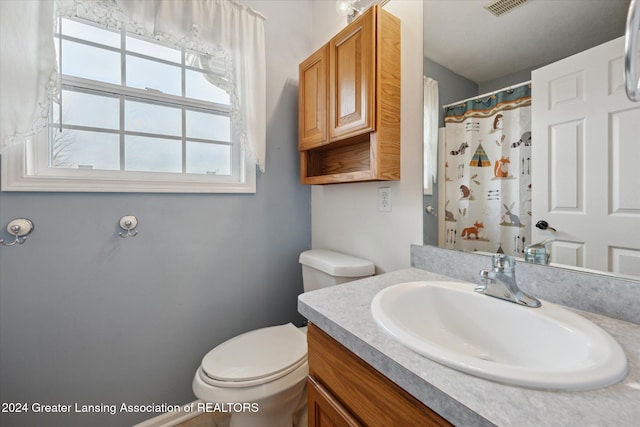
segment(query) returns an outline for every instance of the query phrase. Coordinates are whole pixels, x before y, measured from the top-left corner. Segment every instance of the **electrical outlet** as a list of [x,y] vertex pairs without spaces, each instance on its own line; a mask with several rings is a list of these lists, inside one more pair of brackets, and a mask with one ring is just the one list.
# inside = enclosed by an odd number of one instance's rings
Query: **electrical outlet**
[[391,191],[390,187],[380,187],[378,190],[378,207],[379,211],[384,212],[392,212]]

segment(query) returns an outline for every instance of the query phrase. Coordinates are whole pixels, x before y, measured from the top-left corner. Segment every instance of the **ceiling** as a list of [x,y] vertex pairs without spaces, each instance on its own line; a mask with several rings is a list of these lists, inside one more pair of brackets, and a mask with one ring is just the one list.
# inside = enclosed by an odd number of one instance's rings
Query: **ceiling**
[[482,7],[492,0],[424,0],[424,52],[426,57],[475,82],[482,83],[519,71],[547,64],[623,35],[630,0],[530,0],[523,5],[499,17],[495,16]]

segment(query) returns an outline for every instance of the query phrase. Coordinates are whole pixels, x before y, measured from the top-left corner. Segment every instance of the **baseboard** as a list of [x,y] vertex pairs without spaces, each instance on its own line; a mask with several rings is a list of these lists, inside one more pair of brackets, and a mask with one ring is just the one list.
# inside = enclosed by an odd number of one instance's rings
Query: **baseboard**
[[133,427],[172,427],[204,413],[196,410],[189,412],[184,411],[183,407],[197,408],[200,400],[195,401],[181,406],[181,410],[176,412],[172,412],[161,414],[155,417],[134,425]]

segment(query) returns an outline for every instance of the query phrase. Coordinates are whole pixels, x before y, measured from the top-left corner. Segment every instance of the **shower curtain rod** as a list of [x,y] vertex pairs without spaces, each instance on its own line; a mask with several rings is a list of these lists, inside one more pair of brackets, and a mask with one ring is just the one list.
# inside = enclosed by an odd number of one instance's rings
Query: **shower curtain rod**
[[514,89],[521,86],[532,83],[530,79],[529,81],[522,82],[517,84],[500,89],[480,95],[473,97],[460,101],[458,101],[442,106],[442,109],[461,104],[474,100],[490,96],[499,92]]

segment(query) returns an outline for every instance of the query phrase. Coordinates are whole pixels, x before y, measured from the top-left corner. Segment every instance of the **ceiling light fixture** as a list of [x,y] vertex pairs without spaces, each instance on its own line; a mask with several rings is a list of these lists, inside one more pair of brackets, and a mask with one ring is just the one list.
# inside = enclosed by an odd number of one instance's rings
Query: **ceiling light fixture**
[[366,10],[375,5],[383,6],[391,0],[336,0],[336,11],[339,15],[347,17],[347,22],[349,23],[353,21],[356,17],[364,13]]
[[354,5],[359,0],[336,0],[336,11],[339,15],[344,16],[350,16],[355,17],[360,11]]

